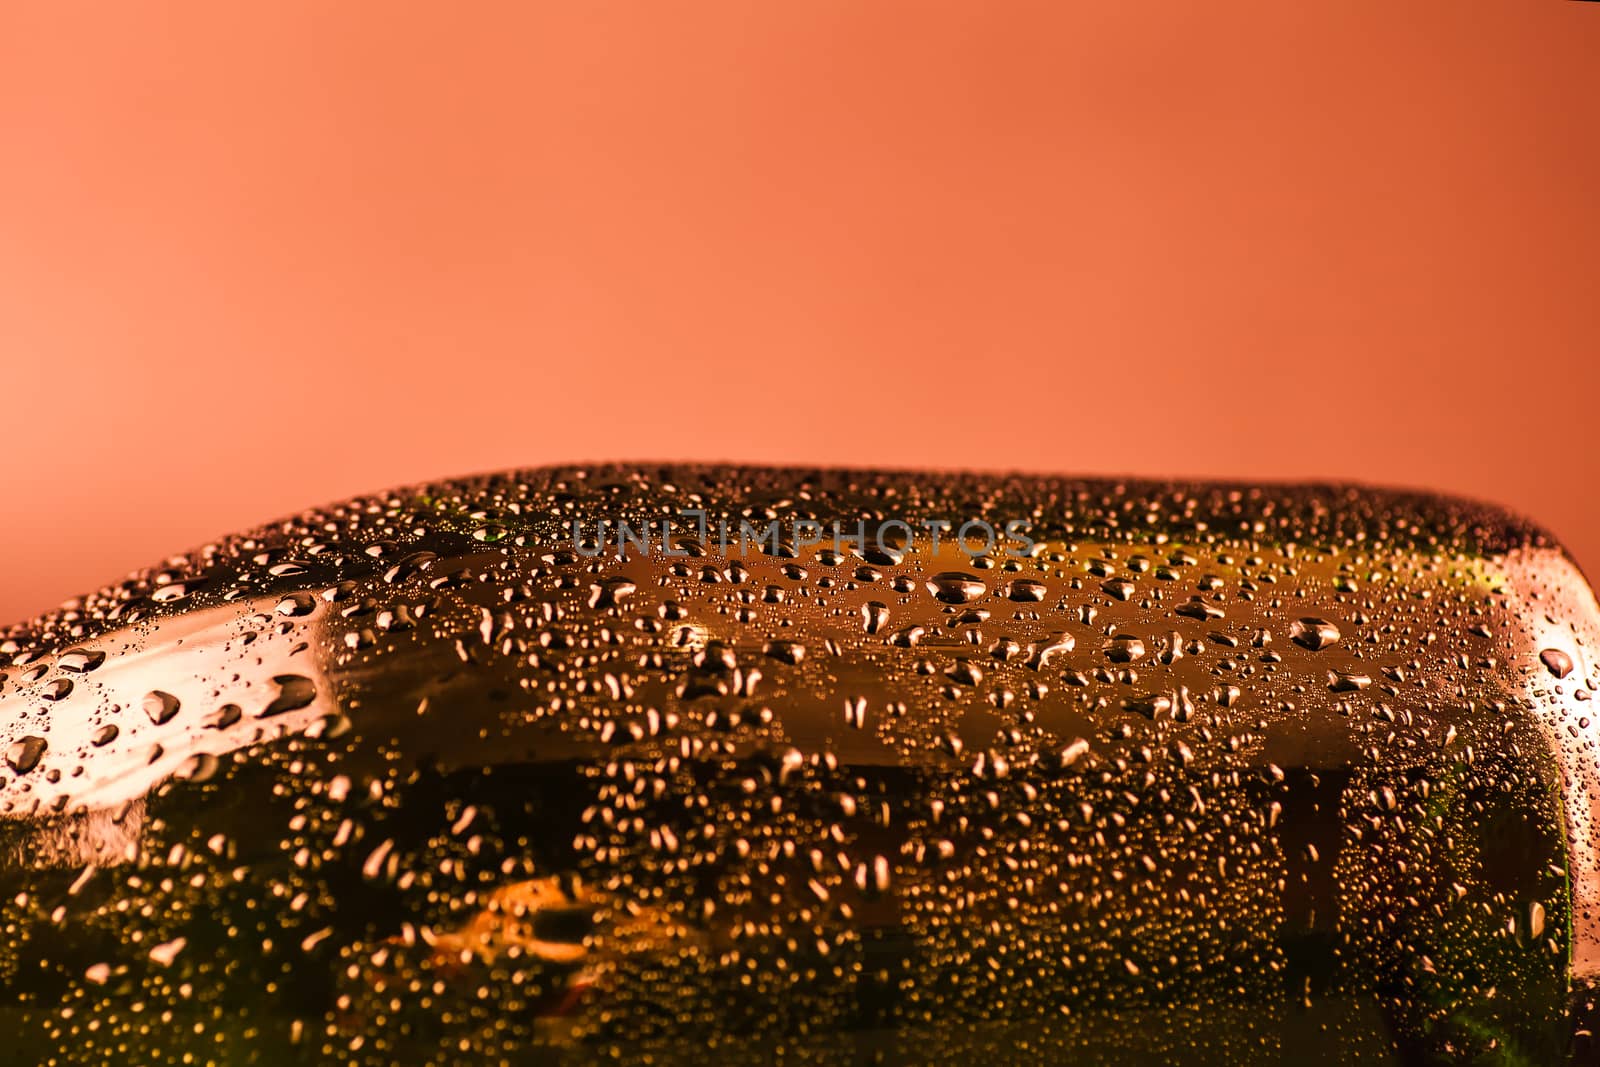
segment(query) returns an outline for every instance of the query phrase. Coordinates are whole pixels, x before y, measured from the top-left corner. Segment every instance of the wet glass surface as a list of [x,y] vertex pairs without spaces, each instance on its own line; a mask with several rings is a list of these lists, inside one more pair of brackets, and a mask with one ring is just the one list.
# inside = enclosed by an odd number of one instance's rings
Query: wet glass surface
[[[1599,966],[1593,705],[1598,612],[1582,576],[1541,532],[1493,510],[1444,498],[1332,487],[1250,487],[917,474],[623,466],[517,472],[364,497],[218,542],[6,632],[0,651],[0,1017],[37,1062],[568,1062],[715,1057],[721,1062],[1283,1062],[1580,1062],[1590,980]],[[866,546],[783,537],[743,551],[716,536],[716,516],[765,524],[904,521],[912,535]],[[714,517],[646,549],[586,543],[600,517],[641,523],[685,506]],[[1027,521],[1029,547],[974,555],[947,535],[935,550],[923,521]]]

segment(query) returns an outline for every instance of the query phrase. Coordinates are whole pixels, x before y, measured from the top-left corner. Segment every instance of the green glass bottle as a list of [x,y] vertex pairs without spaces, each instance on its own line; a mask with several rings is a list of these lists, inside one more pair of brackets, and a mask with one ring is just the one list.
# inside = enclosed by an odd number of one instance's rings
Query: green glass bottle
[[1594,705],[1600,612],[1580,572],[1544,533],[1495,509],[1449,498],[1337,486],[1268,487],[921,473],[624,465],[511,472],[357,498],[219,541],[4,632],[0,655],[0,1028],[17,1063],[332,1063],[1262,1063],[1589,1063],[1598,1054],[1590,1032],[1600,940]]

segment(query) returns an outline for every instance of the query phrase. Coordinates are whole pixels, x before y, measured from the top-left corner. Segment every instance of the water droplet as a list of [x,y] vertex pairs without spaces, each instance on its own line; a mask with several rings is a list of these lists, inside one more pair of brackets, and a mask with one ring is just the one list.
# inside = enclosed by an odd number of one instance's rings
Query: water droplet
[[1030,654],[1027,661],[1029,667],[1037,671],[1046,670],[1056,658],[1073,650],[1075,646],[1075,638],[1066,632],[1059,631],[1042,639],[1030,646]]
[[1370,685],[1372,680],[1368,675],[1356,673],[1330,672],[1329,677],[1329,685],[1332,692],[1342,693],[1355,692],[1364,689]]
[[1546,648],[1540,652],[1540,659],[1551,675],[1559,679],[1564,678],[1571,672],[1574,666],[1572,658],[1563,650],[1556,648]]
[[975,576],[961,572],[942,572],[933,576],[926,584],[928,591],[941,602],[952,604],[968,603],[984,595],[988,591],[985,583]]
[[1165,714],[1171,710],[1172,702],[1170,696],[1159,694],[1154,694],[1141,697],[1128,699],[1123,702],[1125,708],[1152,719]]
[[1203,621],[1220,619],[1225,617],[1225,612],[1221,607],[1198,596],[1195,596],[1175,609],[1174,613],[1180,616]]
[[630,578],[612,577],[591,585],[589,603],[590,608],[602,609],[617,606],[637,592],[637,586]]
[[1123,664],[1135,662],[1143,658],[1146,653],[1146,646],[1140,638],[1130,635],[1118,635],[1106,643],[1105,650],[1108,659],[1116,663]]
[[279,693],[260,713],[258,717],[265,718],[306,707],[316,699],[316,687],[310,678],[297,675],[281,675],[273,678],[273,682],[279,689]]
[[1061,749],[1058,755],[1058,766],[1063,769],[1070,767],[1088,753],[1090,746],[1088,741],[1080,737],[1074,739]]
[[947,676],[960,685],[975,686],[982,680],[982,672],[978,666],[967,659],[962,658],[946,671]]
[[806,648],[803,644],[793,641],[775,640],[766,642],[763,647],[763,653],[771,658],[790,665],[799,665],[806,656]]
[[1014,579],[1006,585],[1004,592],[1007,598],[1014,602],[1042,602],[1047,596],[1048,588],[1043,582],[1027,579]]
[[918,625],[912,625],[897,631],[888,638],[890,644],[902,648],[911,648],[918,645],[926,633],[926,629]]
[[204,751],[189,756],[173,773],[176,778],[200,783],[210,780],[220,768],[220,761],[216,755]]
[[144,696],[141,702],[141,708],[154,724],[161,725],[171,720],[180,711],[180,702],[172,694],[160,691],[152,691]]
[[1339,642],[1341,635],[1339,630],[1332,622],[1316,617],[1303,617],[1290,624],[1290,639],[1305,648],[1314,651],[1319,651]]
[[188,940],[182,936],[169,941],[159,944],[149,950],[148,955],[151,960],[164,967],[171,965],[186,946]]
[[277,614],[287,617],[301,617],[311,614],[316,608],[316,598],[309,592],[300,591],[286,595],[277,603],[275,610]]
[[37,766],[48,746],[46,739],[35,735],[29,735],[21,738],[12,744],[8,749],[5,757],[6,761],[17,774],[27,774]]
[[96,650],[73,649],[62,653],[58,660],[59,669],[72,673],[87,673],[94,670],[102,664],[106,658],[104,652]]
[[1137,588],[1133,582],[1125,579],[1110,579],[1101,583],[1100,589],[1118,601],[1127,601],[1131,599]]

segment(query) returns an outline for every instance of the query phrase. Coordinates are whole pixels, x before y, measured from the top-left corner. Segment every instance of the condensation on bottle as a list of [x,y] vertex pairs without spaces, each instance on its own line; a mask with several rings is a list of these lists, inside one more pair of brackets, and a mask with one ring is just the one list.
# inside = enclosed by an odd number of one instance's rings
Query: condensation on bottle
[[1498,509],[1452,498],[1335,485],[1261,486],[903,472],[618,465],[515,471],[369,495],[226,537],[0,632],[0,1054],[35,1063],[791,1063],[1593,1063],[1594,978],[1600,971],[1600,788],[1593,709],[1600,614],[1584,578],[1548,534]]

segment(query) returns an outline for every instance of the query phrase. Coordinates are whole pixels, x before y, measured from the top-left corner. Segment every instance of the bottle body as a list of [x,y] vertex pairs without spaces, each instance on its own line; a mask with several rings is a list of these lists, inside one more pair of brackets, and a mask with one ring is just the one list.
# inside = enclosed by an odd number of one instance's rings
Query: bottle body
[[1433,498],[1323,487],[1256,489],[967,476],[629,467],[503,475],[356,501],[225,541],[13,633],[0,706],[8,762],[0,798],[8,1016],[59,1057],[129,1051],[245,1062],[668,1059],[851,1061],[1167,1062],[1177,1055],[1232,1062],[1558,1062],[1575,1057],[1596,956],[1589,702],[1597,612],[1580,574],[1542,535],[1490,510]]

